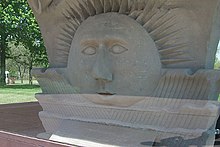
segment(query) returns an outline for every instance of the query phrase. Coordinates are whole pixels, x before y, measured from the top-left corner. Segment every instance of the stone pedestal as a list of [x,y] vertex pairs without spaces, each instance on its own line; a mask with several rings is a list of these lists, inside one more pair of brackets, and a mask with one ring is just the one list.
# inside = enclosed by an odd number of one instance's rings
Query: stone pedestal
[[[104,144],[123,146],[143,146],[143,142],[151,143],[163,140],[165,139],[165,143],[170,138],[180,137],[182,145],[190,144],[194,145],[200,142],[204,145],[214,143],[214,136],[213,131],[218,114],[219,108],[218,104],[215,102],[202,100],[180,99],[174,99],[150,97],[113,96],[106,96],[83,94],[79,94],[45,95],[40,94],[36,96],[44,110],[39,115],[47,133],[51,134],[50,140],[58,140],[62,142],[69,143],[76,145],[96,146],[100,143],[103,147]],[[117,106],[101,106],[103,105],[92,103],[97,100],[109,103],[111,101],[118,100]],[[125,107],[126,101],[132,98],[133,100],[133,104],[129,103]],[[125,106],[120,106],[120,102],[124,105]]]
[[214,128],[219,112],[218,98],[220,86],[220,72],[213,69],[218,40],[220,36],[220,4],[219,0],[188,0],[182,1],[176,0],[63,0],[28,0],[33,10],[40,27],[47,49],[50,65],[48,69],[34,69],[33,73],[42,87],[43,93],[35,95],[44,109],[39,115],[47,133],[51,135],[50,139],[73,144],[95,146],[104,145],[127,146],[189,146],[194,145],[198,146],[211,145],[214,141]]

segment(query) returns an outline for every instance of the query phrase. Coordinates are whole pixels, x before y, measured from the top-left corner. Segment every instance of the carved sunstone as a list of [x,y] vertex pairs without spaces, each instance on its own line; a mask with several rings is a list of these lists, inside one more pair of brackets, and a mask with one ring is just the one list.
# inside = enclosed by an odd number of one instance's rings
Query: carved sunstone
[[159,55],[155,43],[143,27],[138,24],[137,22],[125,15],[114,13],[107,13],[91,17],[84,21],[77,30],[71,44],[66,72],[64,75],[73,87],[76,87],[79,93],[93,94],[100,93],[107,93],[119,95],[129,95],[144,96],[152,94],[158,83],[161,75],[161,65]]
[[[214,16],[216,12],[207,11],[219,5],[219,1],[213,0],[208,6],[206,1],[191,1],[192,6],[186,2],[178,1],[160,0],[156,1],[146,0],[87,0],[83,1],[73,0],[30,0],[29,2],[32,7],[38,20],[47,48],[50,64],[49,69],[34,69],[33,73],[41,85],[43,93],[35,95],[44,109],[39,115],[46,130],[46,133],[52,135],[49,139],[79,145],[91,145],[96,142],[95,146],[109,144],[123,146],[140,146],[151,145],[159,141],[163,145],[183,146],[190,145],[208,145],[213,144],[214,128],[218,113],[218,106],[217,101],[218,96],[220,75],[218,71],[210,70],[214,56],[211,56],[215,49],[207,50],[207,46],[212,47],[217,45],[217,39],[213,39],[212,31],[201,32],[207,28],[211,28],[218,32],[217,28],[218,20],[213,21],[209,16]],[[201,10],[207,10],[203,17],[199,18]],[[194,9],[197,3],[202,3],[200,8]],[[200,24],[203,18],[207,23]],[[171,142],[177,138],[179,142]],[[210,44],[203,44],[208,40]],[[130,133],[137,137],[129,136]],[[121,140],[115,141],[120,136]]]

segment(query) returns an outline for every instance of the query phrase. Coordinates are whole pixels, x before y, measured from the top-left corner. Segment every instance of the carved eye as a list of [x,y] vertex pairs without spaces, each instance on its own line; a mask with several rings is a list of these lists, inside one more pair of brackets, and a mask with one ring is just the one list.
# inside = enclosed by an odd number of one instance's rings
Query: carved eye
[[128,50],[128,49],[120,45],[114,45],[114,47],[113,45],[111,49],[110,47],[110,52],[112,52],[114,54],[120,54]]
[[83,54],[88,55],[92,55],[96,54],[96,48],[92,47],[89,47],[85,48],[82,52]]

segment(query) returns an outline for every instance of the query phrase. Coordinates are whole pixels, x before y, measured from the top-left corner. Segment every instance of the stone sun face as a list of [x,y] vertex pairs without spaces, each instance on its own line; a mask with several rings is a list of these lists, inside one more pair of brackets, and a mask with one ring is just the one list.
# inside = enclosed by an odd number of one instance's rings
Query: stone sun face
[[143,1],[140,5],[136,5],[134,0],[132,4],[128,0],[124,0],[120,3],[109,3],[105,2],[104,5],[95,0],[78,3],[66,0],[67,7],[63,14],[69,21],[63,29],[63,31],[58,38],[58,42],[60,46],[58,49],[62,50],[63,56],[67,66],[67,71],[65,76],[73,87],[81,93],[105,93],[123,95],[137,95],[144,96],[152,94],[158,83],[161,72],[161,68],[165,68],[171,64],[180,63],[190,61],[189,57],[185,56],[185,42],[177,40],[182,29],[176,27],[176,19],[168,9],[162,8],[166,0],[156,1]]
[[85,22],[82,23],[76,32],[72,42],[68,60],[67,75],[68,79],[73,86],[79,89],[80,93],[105,93],[123,95],[150,95],[156,87],[159,81],[161,66],[159,55],[154,42],[145,30],[134,20],[124,15],[120,15],[116,13],[107,13],[88,18]]

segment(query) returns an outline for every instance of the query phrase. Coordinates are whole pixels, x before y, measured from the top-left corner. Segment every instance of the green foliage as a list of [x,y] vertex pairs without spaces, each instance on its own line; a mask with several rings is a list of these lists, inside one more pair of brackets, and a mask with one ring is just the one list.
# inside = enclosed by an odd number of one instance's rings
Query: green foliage
[[4,30],[1,29],[0,31],[0,35],[3,36],[5,36],[7,40],[12,39],[16,39],[18,36],[18,34],[17,34],[20,30],[19,31],[20,27],[19,27],[23,22],[24,16],[25,16],[24,14],[28,12],[28,8],[25,0],[18,0],[14,1],[8,0],[1,0],[0,7],[0,24],[3,29],[4,27]]
[[216,58],[214,68],[216,69],[220,69],[220,62],[218,58]]
[[[17,0],[15,1],[3,0],[3,3],[0,5],[6,4],[4,5],[5,9],[0,15],[3,14],[3,19],[4,17],[3,23],[6,27],[3,33],[6,33],[8,37],[7,38],[7,42],[12,41],[10,40],[16,41],[17,45],[21,42],[25,47],[25,48],[29,49],[31,54],[30,54],[32,58],[35,58],[33,60],[40,64],[48,64],[46,52],[38,25],[34,17],[32,10],[30,9],[26,0]],[[9,56],[10,58],[10,53],[7,52],[7,57]]]
[[0,67],[0,86],[2,80],[4,83],[4,79],[5,63],[6,58],[8,58],[12,59],[15,57],[13,53],[14,52],[16,53],[17,51],[11,51],[10,47],[9,42],[13,41],[14,45],[18,47],[20,43],[21,44],[25,47],[24,48],[29,50],[28,53],[28,57],[27,55],[29,62],[29,70],[31,70],[33,65],[39,65],[48,66],[48,62],[46,52],[40,32],[39,28],[36,22],[33,14],[32,11],[28,5],[27,0],[15,0],[17,1],[9,0],[1,0],[0,7],[0,56],[1,62]]
[[216,69],[220,69],[220,63],[219,56],[220,44],[220,40],[217,48],[217,52],[216,55],[214,68]]

